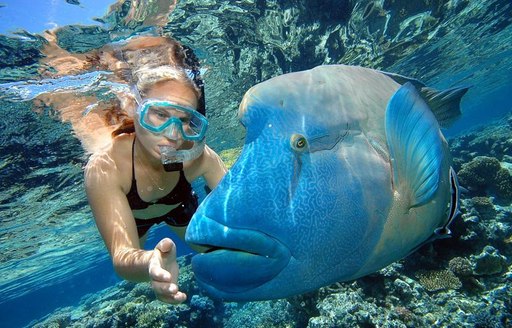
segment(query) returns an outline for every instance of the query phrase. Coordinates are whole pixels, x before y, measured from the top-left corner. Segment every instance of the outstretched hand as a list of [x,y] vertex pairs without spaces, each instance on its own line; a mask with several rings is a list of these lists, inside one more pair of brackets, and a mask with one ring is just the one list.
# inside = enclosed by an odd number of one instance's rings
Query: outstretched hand
[[164,238],[156,245],[149,263],[149,274],[152,288],[158,299],[164,302],[172,304],[178,304],[184,302],[186,299],[186,294],[179,291],[177,284],[179,270],[176,258],[176,247],[173,241],[168,238]]

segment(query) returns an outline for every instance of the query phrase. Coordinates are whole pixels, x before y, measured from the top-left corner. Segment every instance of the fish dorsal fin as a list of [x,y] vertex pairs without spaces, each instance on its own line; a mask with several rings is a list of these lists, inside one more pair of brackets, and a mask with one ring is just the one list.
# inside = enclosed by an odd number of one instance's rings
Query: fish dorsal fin
[[444,138],[440,131],[439,125],[433,113],[412,84],[406,82],[391,98],[386,109],[386,136],[390,152],[391,163],[393,172],[393,187],[399,191],[406,191],[411,194],[410,207],[420,206],[431,200],[438,188],[443,158],[443,144]]
[[438,90],[428,87],[422,82],[413,78],[389,72],[378,71],[389,77],[399,84],[403,85],[408,82],[412,83],[419,92],[428,105],[431,110],[434,114],[440,126],[444,128],[448,127],[461,116],[460,104],[462,96],[468,91],[469,87],[457,87],[444,90]]
[[465,95],[469,88],[467,87],[457,87],[444,90],[438,90],[424,86],[421,90],[421,96],[425,99],[440,125],[444,128],[448,127],[456,120],[460,117],[461,113],[460,106],[461,98]]

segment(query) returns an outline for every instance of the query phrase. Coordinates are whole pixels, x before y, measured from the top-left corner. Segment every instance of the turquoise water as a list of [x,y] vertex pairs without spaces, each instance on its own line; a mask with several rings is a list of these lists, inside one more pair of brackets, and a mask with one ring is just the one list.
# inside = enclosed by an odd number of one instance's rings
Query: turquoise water
[[[67,79],[61,83],[44,72],[44,30],[58,25],[55,35],[58,46],[72,55],[81,55],[112,40],[138,32],[150,30],[172,35],[194,49],[207,68],[206,95],[211,126],[207,142],[219,152],[243,145],[244,131],[237,122],[236,111],[244,91],[254,84],[280,74],[335,63],[367,66],[416,78],[434,87],[472,86],[462,102],[463,117],[444,133],[452,142],[458,170],[477,156],[495,157],[505,167],[512,166],[512,145],[507,149],[510,135],[498,133],[510,126],[505,116],[511,112],[512,74],[512,6],[508,0],[394,1],[260,1],[176,1],[142,1],[137,8],[128,0],[111,7],[116,1],[59,1],[36,2],[8,1],[0,9],[0,153],[0,316],[4,327],[32,325],[59,308],[78,305],[87,293],[101,298],[107,288],[119,283],[91,217],[82,185],[82,170],[87,158],[69,123],[63,123],[49,106],[39,113],[33,111],[33,98],[44,91],[87,86],[90,92],[108,87],[82,71],[74,73],[76,86]],[[261,319],[260,325],[327,327],[342,326],[341,319],[325,319],[348,302],[363,304],[349,313],[358,319],[350,322],[362,325],[363,310],[369,314],[368,325],[393,326],[394,317],[384,318],[388,311],[405,311],[396,320],[406,326],[427,326],[434,321],[439,326],[475,326],[489,315],[496,327],[510,325],[510,295],[512,251],[509,240],[512,234],[510,202],[482,187],[472,189],[465,199],[457,239],[439,244],[429,253],[426,249],[417,257],[443,263],[458,255],[476,263],[485,246],[492,246],[504,259],[503,269],[491,274],[474,274],[474,285],[462,278],[463,288],[434,294],[406,296],[400,294],[397,279],[413,286],[421,280],[414,273],[427,262],[408,260],[375,278],[361,279],[354,290],[350,284],[304,299],[242,305],[200,305],[199,299],[187,304],[193,311],[224,317],[224,321],[205,318],[180,324],[191,326],[258,326],[253,312],[262,318],[271,317],[272,308],[281,310],[274,321]],[[417,319],[426,316],[410,303],[421,300],[435,319]],[[147,243],[149,248],[169,231],[159,226]],[[480,298],[490,305],[477,317],[470,317]],[[485,215],[479,204],[480,198],[490,201]],[[33,15],[24,15],[22,8],[35,5]],[[450,298],[467,305],[451,308]],[[368,304],[378,304],[382,312],[373,312]],[[180,255],[191,251],[179,243]],[[446,308],[444,315],[435,305]],[[387,299],[394,295],[399,300]]]

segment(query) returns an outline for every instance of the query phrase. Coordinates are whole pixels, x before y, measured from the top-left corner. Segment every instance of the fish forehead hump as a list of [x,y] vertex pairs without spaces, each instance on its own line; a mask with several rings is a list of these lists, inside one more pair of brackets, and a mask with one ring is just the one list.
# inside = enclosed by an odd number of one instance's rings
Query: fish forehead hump
[[259,110],[262,106],[251,106],[257,103],[264,103],[268,108],[290,112],[301,115],[305,117],[314,115],[316,121],[327,126],[343,125],[355,121],[360,122],[362,129],[383,133],[383,118],[388,100],[399,87],[392,79],[378,71],[361,67],[341,65],[333,65],[331,66],[320,66],[310,70],[286,74],[270,79],[251,88],[246,94],[241,104],[239,114],[241,118],[251,110]]

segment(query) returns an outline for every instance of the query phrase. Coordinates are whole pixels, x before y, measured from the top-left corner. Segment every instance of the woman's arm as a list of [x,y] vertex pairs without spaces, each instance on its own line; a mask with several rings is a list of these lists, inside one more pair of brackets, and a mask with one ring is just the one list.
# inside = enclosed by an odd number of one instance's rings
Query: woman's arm
[[118,168],[107,153],[90,159],[85,171],[85,186],[89,202],[99,231],[111,256],[114,267],[117,273],[124,279],[137,282],[150,280],[153,289],[157,297],[164,302],[176,304],[182,302],[186,299],[186,295],[179,291],[177,284],[178,274],[178,266],[176,260],[176,248],[174,243],[170,238],[165,238],[158,243],[154,250],[148,251],[140,249],[140,245],[136,225],[125,194],[122,189],[118,173]]
[[115,270],[122,278],[132,281],[148,281],[148,265],[153,251],[145,251],[141,249],[134,219],[125,194],[122,189],[118,175],[119,169],[107,153],[90,159],[85,170],[85,186],[88,199],[99,231],[111,256]]

